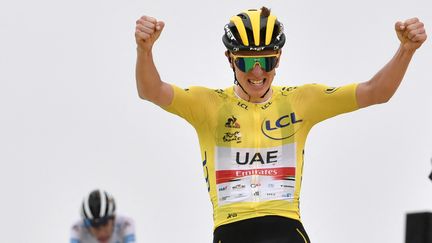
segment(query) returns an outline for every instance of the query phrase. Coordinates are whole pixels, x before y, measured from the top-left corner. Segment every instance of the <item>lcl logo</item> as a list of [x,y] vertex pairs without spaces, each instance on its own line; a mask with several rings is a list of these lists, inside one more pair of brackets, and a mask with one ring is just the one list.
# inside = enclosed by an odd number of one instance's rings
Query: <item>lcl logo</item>
[[294,125],[294,124],[302,122],[303,120],[297,118],[294,112],[291,113],[287,115],[284,115],[274,121],[270,120],[264,120],[262,124],[261,129],[262,133],[267,137],[271,139],[278,140],[282,140],[290,137],[294,135],[296,131],[292,127],[288,133],[288,134],[280,132],[273,132],[285,128],[290,127],[290,125]]

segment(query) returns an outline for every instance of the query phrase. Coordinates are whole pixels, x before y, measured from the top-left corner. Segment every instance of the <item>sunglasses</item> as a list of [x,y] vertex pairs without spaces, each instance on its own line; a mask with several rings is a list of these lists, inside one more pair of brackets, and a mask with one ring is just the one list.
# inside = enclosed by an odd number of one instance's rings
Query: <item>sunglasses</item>
[[268,55],[252,56],[247,56],[235,55],[231,53],[231,55],[233,59],[235,64],[241,71],[246,73],[253,69],[255,65],[259,65],[265,72],[269,72],[273,70],[276,66],[278,62],[280,54],[280,53]]
[[109,220],[114,219],[113,215],[108,217],[105,217],[91,220],[89,219],[84,219],[84,225],[87,227],[100,228],[98,227],[104,226],[108,224]]

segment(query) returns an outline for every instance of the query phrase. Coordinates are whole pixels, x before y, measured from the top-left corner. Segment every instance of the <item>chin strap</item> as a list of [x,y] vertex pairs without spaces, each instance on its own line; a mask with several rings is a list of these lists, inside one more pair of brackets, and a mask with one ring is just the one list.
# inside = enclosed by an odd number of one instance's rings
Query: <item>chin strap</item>
[[[248,95],[249,99],[248,97],[248,102],[250,101],[251,97],[241,85],[238,81],[236,77],[235,71],[233,67],[234,77],[234,84],[237,85],[242,89],[244,93]],[[266,91],[260,98],[264,98],[266,94],[270,91],[270,86]]]
[[270,88],[270,86],[267,90],[260,98],[264,98],[267,93],[269,92]]
[[248,102],[250,102],[251,97],[241,85],[238,81],[236,76],[234,67],[233,66],[234,80],[234,84],[239,86],[243,91],[247,96],[248,94],[249,99],[248,97]]

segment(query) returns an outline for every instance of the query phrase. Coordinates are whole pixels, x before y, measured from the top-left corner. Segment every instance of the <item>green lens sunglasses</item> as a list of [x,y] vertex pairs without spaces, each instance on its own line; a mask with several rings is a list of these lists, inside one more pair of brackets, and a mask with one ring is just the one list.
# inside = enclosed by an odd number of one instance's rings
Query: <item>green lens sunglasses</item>
[[276,67],[280,55],[279,53],[275,54],[268,55],[252,56],[247,56],[235,55],[231,53],[231,55],[233,59],[235,64],[242,72],[246,72],[246,73],[253,69],[255,65],[259,65],[264,71],[268,72],[272,70]]

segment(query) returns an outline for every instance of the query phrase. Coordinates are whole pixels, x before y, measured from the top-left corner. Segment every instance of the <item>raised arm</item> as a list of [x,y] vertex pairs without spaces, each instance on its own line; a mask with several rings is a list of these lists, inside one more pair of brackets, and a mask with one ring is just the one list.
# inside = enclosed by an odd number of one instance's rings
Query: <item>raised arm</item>
[[136,77],[138,94],[140,98],[150,101],[161,106],[169,105],[173,98],[173,89],[170,84],[163,82],[160,77],[153,60],[152,49],[154,44],[159,37],[164,27],[164,22],[156,20],[154,17],[143,16],[136,21],[135,37],[137,45]]
[[405,74],[411,59],[416,51],[423,43],[427,37],[424,27],[424,24],[417,18],[413,18],[402,22],[397,22],[395,25],[395,29],[400,42],[399,48],[394,56],[371,80],[359,84],[356,91],[357,101],[360,108],[372,105],[386,102],[393,96],[400,84]]

